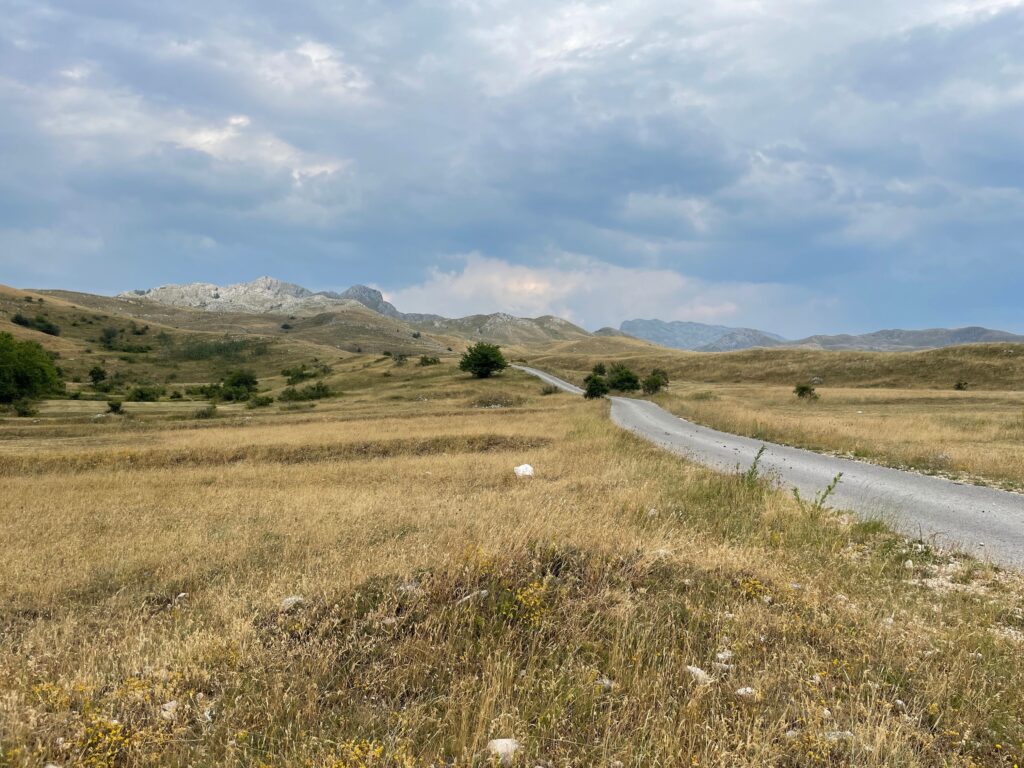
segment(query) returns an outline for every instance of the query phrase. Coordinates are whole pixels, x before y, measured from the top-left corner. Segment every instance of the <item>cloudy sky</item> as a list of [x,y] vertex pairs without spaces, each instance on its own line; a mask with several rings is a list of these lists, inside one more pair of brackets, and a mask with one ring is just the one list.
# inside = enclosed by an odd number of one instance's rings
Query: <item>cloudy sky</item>
[[373,283],[405,311],[558,313],[592,328],[639,316],[751,325],[786,334],[977,324],[1024,330],[1024,2],[1001,0],[618,0],[607,2],[544,0],[249,0],[173,0],[0,0],[0,282],[27,287],[61,287],[106,293],[173,282],[236,282],[267,274],[320,290]]

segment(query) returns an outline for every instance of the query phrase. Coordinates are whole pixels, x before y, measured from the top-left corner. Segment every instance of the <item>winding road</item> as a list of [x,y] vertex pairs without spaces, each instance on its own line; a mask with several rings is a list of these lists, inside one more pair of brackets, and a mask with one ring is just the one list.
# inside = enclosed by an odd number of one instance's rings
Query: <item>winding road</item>
[[[763,472],[775,475],[785,487],[796,487],[805,498],[812,498],[830,483],[837,474],[842,473],[841,481],[828,502],[830,506],[853,511],[863,518],[882,518],[907,535],[934,539],[939,547],[959,549],[995,563],[1019,568],[1024,567],[1024,495],[826,455],[712,430],[675,416],[649,401],[622,397],[610,397],[612,422],[662,447],[720,471],[732,471],[749,466],[763,445],[766,449],[760,464]],[[568,392],[582,395],[582,389],[543,371],[518,364],[516,368]]]

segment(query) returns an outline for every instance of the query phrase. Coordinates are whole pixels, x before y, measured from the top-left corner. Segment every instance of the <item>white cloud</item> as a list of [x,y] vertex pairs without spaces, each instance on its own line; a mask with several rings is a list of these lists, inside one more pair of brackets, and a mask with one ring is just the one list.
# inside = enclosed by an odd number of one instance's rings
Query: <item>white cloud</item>
[[388,299],[405,312],[432,312],[455,316],[502,311],[521,316],[558,315],[592,329],[607,325],[617,326],[623,319],[641,317],[729,324],[774,320],[773,327],[798,316],[811,306],[794,299],[798,292],[783,285],[736,282],[707,282],[667,269],[620,266],[570,254],[555,254],[548,266],[526,266],[474,253],[463,256],[461,268],[451,271],[434,268],[424,283],[388,292]]

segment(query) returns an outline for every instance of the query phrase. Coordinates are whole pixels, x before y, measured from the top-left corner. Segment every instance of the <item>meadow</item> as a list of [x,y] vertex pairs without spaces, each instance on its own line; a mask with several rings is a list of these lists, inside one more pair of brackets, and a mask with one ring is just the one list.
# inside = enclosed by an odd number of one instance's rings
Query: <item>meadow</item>
[[[881,523],[798,502],[754,474],[717,475],[645,444],[609,424],[606,404],[562,394],[542,395],[539,383],[513,370],[485,382],[468,379],[449,362],[423,368],[359,354],[335,361],[327,383],[340,395],[298,410],[220,405],[214,418],[192,419],[197,403],[126,403],[126,415],[94,418],[93,402],[51,401],[32,419],[0,421],[0,596],[0,766],[469,766],[490,764],[488,740],[513,737],[521,745],[511,764],[525,766],[836,765],[881,766],[1017,765],[1024,757],[1024,585],[1018,575],[893,535]],[[517,479],[511,469],[527,461],[537,469],[534,478]]]
[[[596,362],[624,361],[642,374],[658,367],[670,373],[671,385],[652,399],[671,412],[702,425],[749,437],[1010,490],[1024,489],[1024,347],[1011,344],[975,345],[910,353],[834,352],[794,349],[714,353],[656,352],[631,340],[610,339],[602,343],[612,355],[601,357],[602,345],[562,345],[529,358],[532,363],[579,383]],[[795,385],[814,381],[817,399],[798,399],[794,393]]]

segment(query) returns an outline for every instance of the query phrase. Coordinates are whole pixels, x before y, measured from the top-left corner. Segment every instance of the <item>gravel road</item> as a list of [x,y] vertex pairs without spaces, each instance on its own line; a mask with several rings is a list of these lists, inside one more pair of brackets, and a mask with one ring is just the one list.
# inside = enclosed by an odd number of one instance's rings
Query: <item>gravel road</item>
[[[693,461],[725,472],[748,467],[762,445],[767,449],[761,460],[762,472],[774,474],[785,488],[796,487],[805,498],[812,498],[841,472],[841,480],[828,505],[852,511],[864,518],[882,518],[907,535],[934,539],[939,546],[964,550],[983,559],[1014,567],[1024,567],[1024,495],[982,487],[817,453],[712,430],[681,419],[646,400],[611,397],[611,418],[615,424]],[[515,367],[574,394],[582,394],[582,389],[542,371],[524,366]]]

